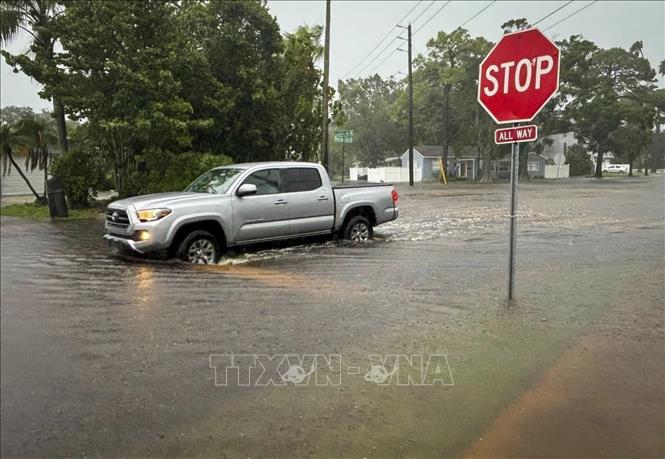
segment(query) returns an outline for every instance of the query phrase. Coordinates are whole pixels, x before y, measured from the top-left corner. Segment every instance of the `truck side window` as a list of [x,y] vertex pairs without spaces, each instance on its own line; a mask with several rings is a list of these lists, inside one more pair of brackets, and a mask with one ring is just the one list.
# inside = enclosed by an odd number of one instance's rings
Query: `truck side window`
[[315,190],[321,187],[322,183],[319,171],[314,168],[289,168],[285,170],[286,174],[286,192],[298,192]]
[[254,172],[246,178],[243,184],[254,184],[257,188],[257,195],[263,195],[280,193],[282,190],[281,169],[265,169]]

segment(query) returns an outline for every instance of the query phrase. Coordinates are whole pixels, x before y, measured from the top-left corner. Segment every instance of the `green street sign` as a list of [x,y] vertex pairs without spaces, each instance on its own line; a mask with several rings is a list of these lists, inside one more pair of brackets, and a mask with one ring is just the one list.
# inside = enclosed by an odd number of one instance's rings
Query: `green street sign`
[[337,143],[352,143],[353,137],[353,131],[337,131],[334,136],[334,141]]

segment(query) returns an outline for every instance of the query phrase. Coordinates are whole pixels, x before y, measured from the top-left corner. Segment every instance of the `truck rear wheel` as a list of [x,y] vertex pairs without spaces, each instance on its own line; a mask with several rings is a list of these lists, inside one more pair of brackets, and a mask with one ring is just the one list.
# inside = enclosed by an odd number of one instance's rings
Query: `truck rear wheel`
[[183,261],[194,264],[214,264],[218,262],[221,254],[220,245],[215,236],[208,232],[203,230],[196,230],[187,235],[180,244],[177,251],[177,258]]
[[367,242],[373,236],[373,228],[371,223],[366,217],[359,215],[350,219],[345,226],[343,234],[345,239],[357,242]]

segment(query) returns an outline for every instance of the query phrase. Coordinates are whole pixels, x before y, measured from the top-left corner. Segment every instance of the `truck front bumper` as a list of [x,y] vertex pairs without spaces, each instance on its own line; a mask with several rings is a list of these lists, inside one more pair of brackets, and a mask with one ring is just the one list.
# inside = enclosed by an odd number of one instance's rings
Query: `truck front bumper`
[[142,242],[117,236],[110,234],[105,234],[103,237],[108,243],[110,247],[120,247],[129,249],[140,254],[144,254],[146,252],[140,247],[138,246],[142,244]]

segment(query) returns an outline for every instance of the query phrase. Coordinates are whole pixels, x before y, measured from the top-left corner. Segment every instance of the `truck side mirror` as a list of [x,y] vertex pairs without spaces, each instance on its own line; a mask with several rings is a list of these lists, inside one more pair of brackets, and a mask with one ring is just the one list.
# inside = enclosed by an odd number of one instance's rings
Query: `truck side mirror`
[[240,197],[250,195],[256,194],[257,192],[257,186],[253,184],[243,184],[236,190],[236,195]]

